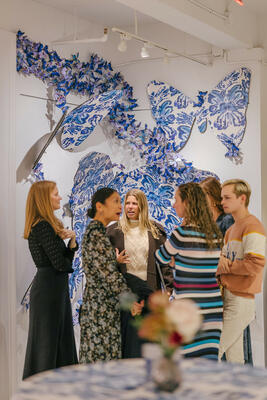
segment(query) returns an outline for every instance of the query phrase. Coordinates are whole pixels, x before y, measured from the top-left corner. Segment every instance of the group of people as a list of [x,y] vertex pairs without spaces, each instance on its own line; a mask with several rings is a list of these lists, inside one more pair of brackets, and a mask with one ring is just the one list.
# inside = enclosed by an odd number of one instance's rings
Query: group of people
[[[137,189],[130,190],[125,197],[122,217],[121,199],[117,191],[110,188],[101,188],[93,195],[88,215],[91,219],[83,238],[82,247],[82,262],[86,282],[80,314],[81,337],[79,362],[83,363],[141,356],[141,343],[131,322],[135,315],[142,313],[147,299],[152,292],[164,288],[170,295],[170,299],[189,298],[196,302],[203,317],[202,327],[192,342],[182,347],[184,357],[204,357],[219,360],[225,355],[227,361],[244,363],[243,332],[253,319],[255,314],[254,295],[260,292],[265,261],[265,231],[260,221],[247,210],[251,191],[248,184],[242,180],[228,180],[221,185],[215,178],[207,178],[199,184],[193,182],[181,185],[177,189],[173,206],[177,214],[183,221],[181,226],[176,227],[168,240],[162,226],[149,218],[148,203],[144,193]],[[28,240],[30,251],[37,269],[30,295],[30,323],[23,378],[45,370],[77,363],[77,359],[68,286],[68,273],[72,272],[72,259],[78,247],[74,231],[65,229],[53,212],[60,207],[60,198],[55,182],[42,181],[33,184],[28,195],[24,236]],[[132,292],[138,295],[130,313],[120,310],[120,295],[125,292]],[[69,244],[65,245],[64,239],[69,239]]]

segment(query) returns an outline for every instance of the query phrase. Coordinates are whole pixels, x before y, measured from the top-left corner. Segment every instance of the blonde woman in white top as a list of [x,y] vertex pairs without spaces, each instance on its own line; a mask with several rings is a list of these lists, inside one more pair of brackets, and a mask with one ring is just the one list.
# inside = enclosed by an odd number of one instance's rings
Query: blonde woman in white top
[[[147,198],[141,190],[136,189],[132,189],[125,196],[123,215],[119,222],[112,225],[107,228],[107,233],[113,246],[116,250],[118,267],[125,277],[127,284],[135,294],[137,294],[140,307],[144,306],[144,302],[153,291],[160,289],[160,281],[155,262],[154,253],[166,239],[166,235],[162,226],[149,218]],[[131,322],[132,316],[124,310],[121,315],[122,356],[122,358],[132,358],[141,357],[141,342]],[[162,272],[166,283],[170,285],[173,280],[171,270],[167,265]]]
[[[154,255],[155,252],[166,239],[166,234],[163,227],[158,223],[149,218],[148,205],[147,199],[144,193],[138,189],[133,189],[128,191],[125,197],[123,215],[119,222],[113,224],[107,228],[107,233],[113,246],[116,250],[119,269],[123,273],[127,272],[147,282],[150,289],[154,291],[160,289],[160,280],[157,272]],[[172,280],[171,270],[167,268],[162,272],[168,286]]]

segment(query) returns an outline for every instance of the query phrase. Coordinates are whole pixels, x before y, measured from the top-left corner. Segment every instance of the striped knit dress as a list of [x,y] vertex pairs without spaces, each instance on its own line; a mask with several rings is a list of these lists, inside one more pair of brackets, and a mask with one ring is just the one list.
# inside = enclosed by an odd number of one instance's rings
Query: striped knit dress
[[219,245],[214,248],[208,248],[205,238],[205,234],[196,231],[194,227],[190,226],[180,226],[173,231],[170,238],[155,253],[156,258],[161,265],[169,264],[173,255],[175,259],[173,298],[177,299],[188,298],[196,302],[200,309],[203,319],[202,327],[191,343],[184,345],[181,349],[181,353],[186,357],[203,357],[218,360],[218,354],[220,338],[222,328],[223,308],[223,304],[221,294],[215,276],[220,255],[220,250]]

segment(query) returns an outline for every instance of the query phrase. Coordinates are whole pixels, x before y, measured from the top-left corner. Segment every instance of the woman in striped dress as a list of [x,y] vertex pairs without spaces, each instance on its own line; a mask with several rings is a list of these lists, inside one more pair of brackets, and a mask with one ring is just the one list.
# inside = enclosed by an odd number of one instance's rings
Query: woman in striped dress
[[189,298],[196,302],[203,317],[203,322],[202,327],[192,342],[182,347],[181,352],[186,357],[203,357],[218,360],[218,354],[221,331],[222,327],[223,305],[220,290],[215,277],[218,262],[220,255],[220,250],[222,239],[221,234],[215,222],[214,222],[204,194],[200,186],[196,183],[188,183],[180,186],[176,192],[174,207],[178,216],[183,219],[182,224],[173,231],[170,238],[155,252],[156,258],[161,265],[169,264],[173,267],[174,283],[173,297],[176,299]]

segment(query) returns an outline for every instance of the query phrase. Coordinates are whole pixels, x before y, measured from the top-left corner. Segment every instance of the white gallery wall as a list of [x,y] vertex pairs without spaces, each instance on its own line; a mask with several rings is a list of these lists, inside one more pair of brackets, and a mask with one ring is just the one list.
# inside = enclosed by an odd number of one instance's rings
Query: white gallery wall
[[[188,161],[192,161],[195,167],[215,172],[223,180],[234,177],[244,178],[252,185],[251,212],[261,218],[261,134],[263,129],[261,124],[266,124],[261,119],[265,98],[261,90],[261,83],[267,72],[257,61],[228,63],[219,57],[211,66],[205,66],[180,58],[172,59],[169,64],[163,63],[161,59],[140,61],[140,47],[133,43],[129,44],[128,59],[134,62],[125,65],[125,55],[117,52],[118,36],[112,34],[106,44],[83,45],[77,48],[65,47],[54,47],[60,56],[69,57],[73,53],[79,52],[82,61],[86,61],[90,52],[96,52],[108,60],[121,71],[125,79],[134,89],[134,97],[138,98],[139,110],[135,112],[136,119],[153,127],[155,123],[151,115],[149,102],[146,92],[146,87],[150,80],[161,80],[181,90],[193,99],[197,96],[199,90],[211,90],[230,72],[242,66],[250,68],[252,72],[247,119],[247,128],[241,147],[244,156],[242,164],[237,165],[224,157],[226,149],[213,132],[209,130],[202,135],[194,125],[189,141],[180,154]],[[16,297],[17,343],[16,347],[17,363],[16,372],[13,365],[13,373],[19,382],[22,374],[28,327],[28,315],[20,306],[21,298],[33,278],[35,270],[26,242],[23,238],[24,212],[27,193],[31,183],[30,170],[36,157],[61,114],[52,103],[41,98],[51,98],[51,93],[40,80],[15,74],[15,128],[14,132],[16,145],[15,158],[17,173],[15,216],[16,220],[16,238],[13,244],[16,248]],[[125,164],[128,169],[132,169],[142,162],[138,158],[122,141],[106,136],[100,126],[86,141],[79,151],[72,153],[62,150],[56,139],[52,142],[43,158],[45,178],[55,180],[63,197],[62,204],[66,204],[73,184],[73,178],[78,166],[79,160],[91,151],[99,151],[110,155],[112,161]],[[52,41],[73,33],[73,16],[28,0],[13,1],[1,9],[0,23],[4,30],[14,33],[5,32],[14,42],[16,29],[21,29],[33,40],[48,44]],[[156,36],[158,41],[178,50],[193,54],[199,53],[208,54],[211,47],[204,42],[178,32],[162,24],[151,24],[140,28],[140,35]],[[257,318],[253,328],[254,352],[255,365],[264,365],[263,313],[262,296],[257,297]],[[102,36],[103,27],[79,20],[79,32],[88,32],[90,37]],[[10,296],[14,298],[14,282],[12,278],[0,293],[2,305],[8,290],[12,290]],[[76,96],[68,96],[67,101],[79,104],[86,99]],[[1,260],[1,273],[5,278],[7,273],[5,260]],[[2,199],[1,213],[11,201]],[[63,220],[66,226],[70,226],[70,219],[66,216]],[[2,318],[0,305],[0,327],[7,320]],[[0,340],[1,350],[10,351]],[[5,75],[0,74],[0,85],[5,81]]]
[[0,400],[8,399],[10,394],[14,391],[16,384],[15,374],[16,360],[16,323],[15,319],[16,305],[16,270],[15,259],[16,249],[15,245],[16,241],[15,232],[15,94],[15,36],[7,31],[0,30],[0,52],[6,56],[1,58],[0,69],[0,132],[1,137],[0,156],[1,184],[0,209],[0,224],[1,228],[0,239]]

